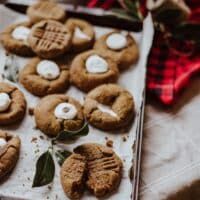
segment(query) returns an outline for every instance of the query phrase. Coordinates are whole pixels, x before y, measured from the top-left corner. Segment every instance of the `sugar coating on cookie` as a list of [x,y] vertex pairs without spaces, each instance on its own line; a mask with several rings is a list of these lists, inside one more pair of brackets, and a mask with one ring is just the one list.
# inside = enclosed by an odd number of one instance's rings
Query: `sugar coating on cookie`
[[61,119],[73,119],[75,118],[77,114],[77,110],[75,106],[73,104],[67,103],[61,103],[57,105],[54,111],[54,113],[56,117],[56,118]]
[[43,77],[48,80],[52,80],[57,78],[60,74],[60,70],[58,66],[55,62],[48,60],[44,60],[40,61],[37,65],[37,73],[42,77]]
[[109,35],[106,40],[106,43],[109,48],[114,50],[118,50],[122,49],[126,47],[128,42],[127,43],[127,39],[126,36],[123,35],[119,33],[114,33],[110,35]]
[[13,124],[22,120],[25,114],[26,108],[26,101],[23,94],[19,89],[12,85],[8,83],[2,82],[0,82],[0,125],[8,125]]
[[75,57],[72,62],[70,70],[70,76],[72,83],[78,87],[80,89],[85,92],[87,92],[96,87],[102,84],[107,83],[112,83],[116,82],[119,76],[119,73],[117,65],[107,53],[105,52],[100,51],[96,50],[91,50],[80,54]]
[[96,41],[94,45],[94,49],[98,49],[105,50],[110,56],[118,65],[119,70],[123,70],[127,69],[133,64],[137,62],[139,55],[139,50],[137,45],[133,37],[129,34],[127,34],[125,35],[118,31],[112,31],[114,32],[107,33],[103,35],[99,38]]
[[74,52],[79,52],[92,48],[95,38],[95,33],[92,25],[86,21],[84,20],[74,18],[70,18],[65,22],[66,26],[71,33],[73,34],[72,41],[72,45],[71,50]]
[[35,4],[31,5],[27,10],[27,15],[29,16],[30,20],[34,22],[34,23],[45,19],[50,19],[60,21],[64,21],[66,16],[65,11],[61,5],[51,2],[47,1],[40,1]]
[[74,131],[79,130],[83,126],[85,121],[82,109],[82,107],[78,101],[71,97],[64,95],[60,94],[56,94],[54,95],[49,95],[45,97],[42,98],[37,105],[34,110],[35,121],[38,128],[39,129],[46,134],[50,136],[55,136],[59,133],[64,130],[70,131]]
[[0,95],[0,112],[3,112],[7,110],[10,105],[11,101],[11,100],[8,94],[3,92],[1,92]]
[[99,86],[92,90],[86,95],[84,105],[84,113],[90,124],[100,129],[105,130],[115,130],[121,128],[126,128],[131,122],[134,116],[134,101],[132,95],[126,90],[120,86],[115,84],[104,84],[100,86]]
[[85,64],[86,68],[89,73],[103,73],[107,71],[108,71],[108,64],[105,59],[104,59],[98,55],[94,55],[96,54],[89,56],[86,60]]
[[18,136],[14,136],[8,133],[0,131],[0,164],[1,162],[0,169],[0,180],[1,180],[8,174],[12,171],[16,164],[19,157],[20,147],[20,139]]
[[19,75],[19,80],[22,85],[30,92],[34,95],[39,96],[44,96],[50,94],[58,93],[62,93],[66,91],[69,86],[69,72],[68,67],[65,63],[65,61],[61,59],[51,60],[44,60],[40,58],[36,57],[32,59],[31,59],[20,72]]

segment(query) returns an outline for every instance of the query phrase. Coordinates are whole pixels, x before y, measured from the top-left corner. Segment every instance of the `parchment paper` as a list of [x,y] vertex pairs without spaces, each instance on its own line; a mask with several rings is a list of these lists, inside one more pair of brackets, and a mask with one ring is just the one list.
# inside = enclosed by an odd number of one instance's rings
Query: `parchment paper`
[[[135,137],[138,120],[138,114],[142,101],[142,94],[145,88],[146,64],[147,58],[152,42],[153,32],[151,16],[149,15],[144,22],[143,32],[137,33],[131,33],[136,40],[140,50],[140,58],[137,64],[133,66],[128,70],[122,73],[119,79],[118,84],[129,90],[134,97],[136,109],[136,117],[131,128],[128,132],[120,132],[116,134],[101,131],[90,126],[90,131],[87,136],[76,140],[74,143],[62,145],[62,147],[71,150],[78,145],[87,142],[95,142],[103,144],[106,144],[105,136],[114,141],[113,148],[123,161],[123,177],[120,185],[117,191],[107,198],[111,200],[127,200],[131,198],[132,184],[129,175],[129,171],[132,165],[133,154],[132,147],[135,141]],[[45,135],[38,130],[34,129],[35,126],[34,117],[29,115],[28,110],[23,121],[18,125],[6,127],[0,127],[3,129],[20,136],[22,142],[20,156],[18,163],[16,167],[8,179],[0,185],[0,195],[5,196],[22,198],[27,199],[41,200],[48,199],[52,200],[57,199],[62,200],[67,198],[62,189],[59,175],[60,169],[55,160],[56,166],[56,174],[53,183],[48,186],[37,188],[31,188],[35,170],[35,164],[40,154],[47,150],[49,144],[49,139],[45,137]],[[2,6],[0,6],[0,31],[8,25],[17,21],[25,21],[25,17]],[[34,107],[37,103],[39,99],[28,92],[18,82],[17,84],[18,88],[24,92],[27,102],[28,107]],[[65,93],[75,98],[83,104],[83,100],[84,94],[74,87],[72,85],[69,90]],[[19,68],[23,68],[28,59],[20,58],[22,57],[15,56],[15,63]],[[0,62],[1,72],[3,72],[3,68],[5,64],[5,52],[1,46],[0,48]],[[101,35],[111,30],[108,28],[95,27],[96,35],[97,39]],[[82,199],[92,200],[96,198],[88,192],[85,192]],[[128,136],[127,141],[123,142],[123,136]],[[38,137],[35,142],[31,141],[33,137]],[[40,135],[44,136],[45,139],[40,139]]]

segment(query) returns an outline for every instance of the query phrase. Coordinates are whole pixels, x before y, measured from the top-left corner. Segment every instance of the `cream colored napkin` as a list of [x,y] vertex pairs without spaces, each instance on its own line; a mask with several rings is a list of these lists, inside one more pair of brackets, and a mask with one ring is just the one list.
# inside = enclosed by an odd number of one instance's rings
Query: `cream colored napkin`
[[[177,104],[170,108],[164,108],[155,103],[148,103],[146,107],[145,116],[143,149],[142,170],[141,177],[140,200],[160,200],[164,199],[193,200],[200,200],[200,194],[199,188],[200,184],[200,86],[200,80],[198,79],[193,81],[186,91],[180,97]],[[174,194],[175,196],[168,198]]]

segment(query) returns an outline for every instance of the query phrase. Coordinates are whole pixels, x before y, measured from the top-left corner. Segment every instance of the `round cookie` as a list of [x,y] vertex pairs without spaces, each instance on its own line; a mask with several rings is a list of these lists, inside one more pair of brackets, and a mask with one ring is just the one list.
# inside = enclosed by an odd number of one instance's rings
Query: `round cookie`
[[35,54],[33,52],[27,41],[27,38],[30,32],[31,26],[32,28],[32,23],[30,22],[19,22],[21,23],[14,24],[9,26],[2,32],[0,36],[0,40],[5,49],[9,52],[22,56],[31,56]]
[[35,24],[32,28],[28,38],[28,41],[33,51],[40,57],[49,59],[54,58],[62,54],[70,48],[71,44],[71,34],[68,30],[67,27],[59,22],[52,20],[44,20]]
[[66,159],[63,164],[61,168],[60,175],[61,182],[63,189],[68,197],[71,199],[80,199],[81,195],[82,196],[84,189],[85,182],[86,168],[86,159],[85,157],[78,154],[74,153]]
[[12,171],[16,164],[19,157],[20,147],[20,139],[18,136],[14,136],[5,132],[0,131],[0,164],[1,162],[0,169],[0,179],[1,181],[3,177],[8,174]]
[[96,197],[102,197],[111,193],[118,187],[121,180],[122,172],[122,165],[123,165],[121,160],[112,149],[103,145],[95,143],[87,143],[79,146],[75,149],[75,153],[80,154],[80,155],[85,157],[87,161],[87,178],[86,185],[89,189],[89,190],[93,192]]
[[139,56],[139,51],[136,43],[132,36],[128,34],[128,35],[125,36],[121,34],[117,31],[115,31],[105,34],[99,38],[96,42],[94,46],[94,49],[99,49],[107,51],[114,60],[115,61],[116,61],[120,70],[122,70],[126,69],[131,65],[137,61]]
[[37,126],[41,131],[50,136],[55,136],[60,132],[64,130],[75,131],[75,130],[79,130],[84,124],[84,117],[80,103],[73,98],[65,95],[60,94],[56,94],[52,95],[49,95],[41,99],[34,110],[35,121]]
[[26,101],[22,92],[14,86],[7,83],[1,82],[0,83],[0,125],[8,125],[13,124],[22,120],[25,114],[26,108]]
[[19,80],[22,85],[29,91],[33,94],[37,96],[44,96],[49,94],[65,92],[69,85],[69,72],[67,67],[62,61],[57,59],[53,61],[49,60],[44,60],[37,57],[36,57],[32,59],[31,59],[22,70],[19,75]]
[[116,82],[119,76],[119,72],[116,63],[112,60],[108,54],[101,51],[95,50],[91,50],[86,52],[82,53],[77,56],[76,56],[72,62],[70,70],[70,78],[72,82],[73,83],[80,89],[83,91],[87,92],[96,87],[104,83],[112,83]]
[[35,23],[36,22],[40,21],[44,19],[50,19],[63,22],[64,21],[66,17],[65,10],[58,4],[52,3],[54,2],[44,1],[40,1],[35,4],[31,5],[27,10],[27,14],[31,21]]
[[93,28],[91,24],[84,20],[73,18],[71,18],[66,21],[66,25],[69,31],[73,33],[72,43],[72,47],[71,48],[73,52],[80,52],[89,49],[93,46],[95,38],[95,33]]
[[84,106],[84,113],[90,124],[100,129],[105,130],[116,130],[116,129],[128,126],[129,124],[132,120],[134,116],[134,101],[132,95],[126,90],[119,86],[115,84],[105,84],[100,86],[99,86],[94,89],[87,94],[85,99]]

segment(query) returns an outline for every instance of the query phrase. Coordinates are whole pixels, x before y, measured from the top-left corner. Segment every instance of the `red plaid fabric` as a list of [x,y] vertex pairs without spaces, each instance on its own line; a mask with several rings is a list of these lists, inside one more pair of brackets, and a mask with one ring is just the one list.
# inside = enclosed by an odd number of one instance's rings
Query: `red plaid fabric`
[[157,33],[154,40],[153,47],[150,53],[149,57],[147,79],[147,92],[155,96],[163,103],[167,105],[174,103],[176,100],[180,91],[185,87],[186,87],[191,77],[198,72],[200,72],[200,55],[193,57],[185,56],[178,54],[167,46],[162,36],[158,33]]
[[[175,102],[177,99],[181,90],[184,88],[186,88],[192,76],[200,72],[200,54],[193,56],[185,56],[181,54],[178,54],[166,45],[166,41],[160,33],[156,33],[151,51],[149,57],[147,75],[147,90],[148,94],[152,94],[158,98],[163,104],[169,105]],[[200,0],[190,0],[190,5],[195,7],[192,10],[190,21],[200,22]]]

